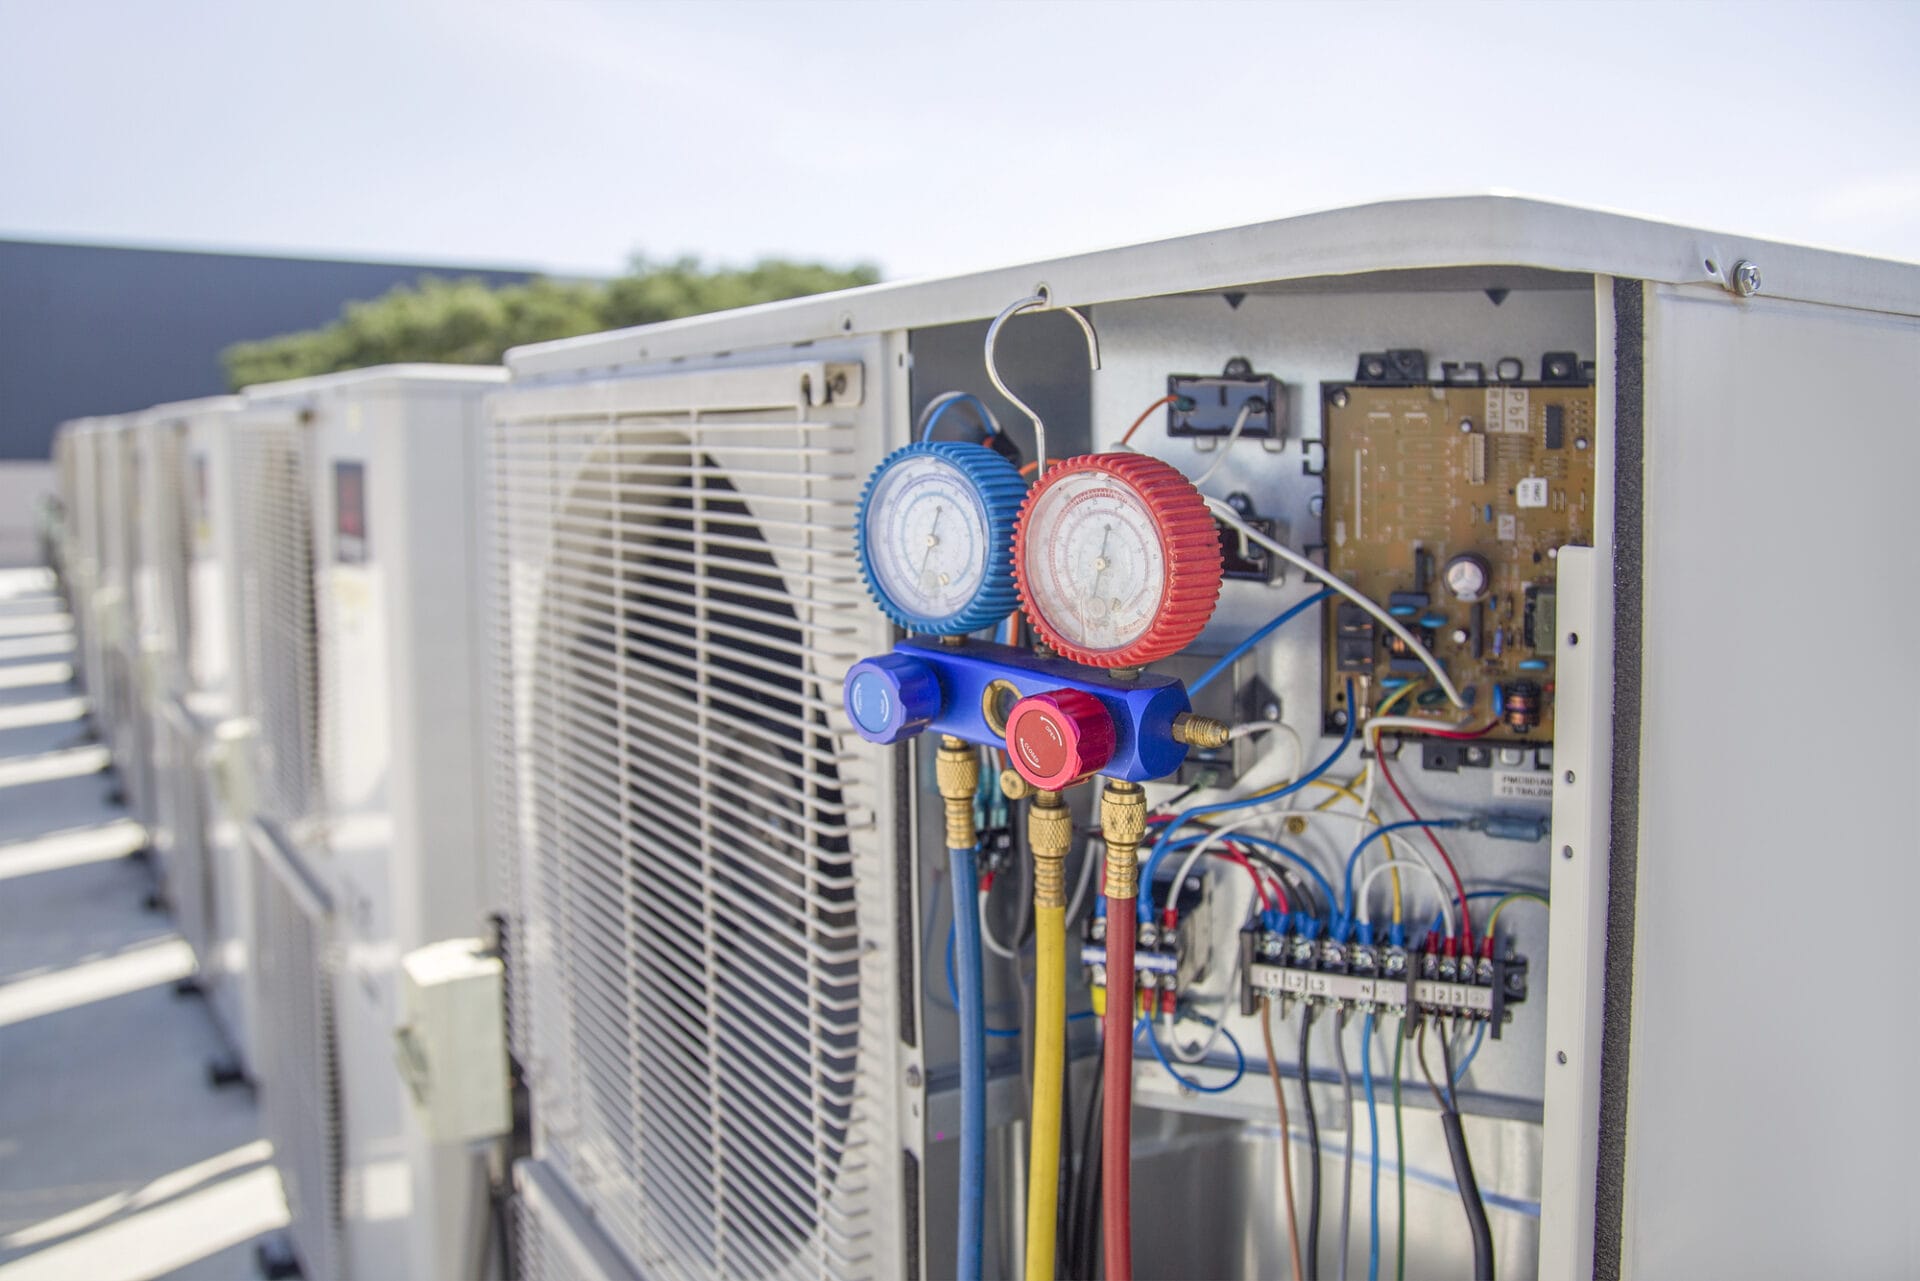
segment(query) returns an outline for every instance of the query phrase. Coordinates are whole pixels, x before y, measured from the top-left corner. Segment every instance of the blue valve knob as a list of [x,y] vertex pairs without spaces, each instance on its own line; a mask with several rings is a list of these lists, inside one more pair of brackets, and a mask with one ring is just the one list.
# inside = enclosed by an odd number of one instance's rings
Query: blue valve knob
[[848,671],[843,691],[845,709],[856,731],[867,741],[885,745],[893,744],[923,731],[942,708],[943,694],[931,665],[897,652],[860,660]]

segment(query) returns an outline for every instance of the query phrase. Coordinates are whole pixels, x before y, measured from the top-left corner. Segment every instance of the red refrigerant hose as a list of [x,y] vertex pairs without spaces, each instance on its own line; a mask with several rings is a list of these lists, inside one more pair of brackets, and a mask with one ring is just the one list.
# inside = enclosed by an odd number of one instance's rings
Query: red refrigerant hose
[[1107,995],[1103,1021],[1105,1039],[1102,1168],[1103,1234],[1106,1281],[1131,1281],[1130,1172],[1131,1093],[1133,1058],[1136,919],[1133,900],[1108,901],[1107,948]]
[[1105,887],[1107,902],[1107,979],[1104,1027],[1102,1191],[1106,1281],[1132,1281],[1130,1203],[1131,1109],[1135,997],[1136,918],[1139,870],[1138,851],[1146,829],[1145,794],[1137,784],[1110,779],[1101,795],[1101,825],[1106,847]]

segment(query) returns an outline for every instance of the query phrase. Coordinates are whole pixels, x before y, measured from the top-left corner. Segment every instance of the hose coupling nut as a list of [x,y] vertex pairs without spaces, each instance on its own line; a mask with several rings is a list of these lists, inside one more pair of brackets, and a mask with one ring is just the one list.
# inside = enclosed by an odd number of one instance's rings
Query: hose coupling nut
[[1176,715],[1172,727],[1172,735],[1175,740],[1190,747],[1205,749],[1221,749],[1228,745],[1230,738],[1230,727],[1225,723],[1214,718],[1189,712]]

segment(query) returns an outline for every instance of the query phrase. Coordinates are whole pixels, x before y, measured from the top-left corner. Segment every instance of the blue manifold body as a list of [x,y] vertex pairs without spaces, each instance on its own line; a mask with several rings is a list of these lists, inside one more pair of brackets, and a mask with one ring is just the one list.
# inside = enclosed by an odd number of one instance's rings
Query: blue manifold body
[[1173,737],[1174,718],[1191,709],[1184,685],[1176,678],[1144,674],[1132,680],[1119,680],[1062,659],[1042,659],[1023,649],[973,639],[954,646],[933,638],[910,637],[899,642],[890,653],[857,662],[848,672],[843,690],[846,710],[857,732],[870,741],[888,745],[924,732],[946,734],[974,744],[1004,747],[1004,714],[1018,698],[1063,689],[1081,690],[1100,699],[1115,727],[1115,751],[1101,774],[1135,783],[1161,778],[1175,771],[1185,759],[1188,748]]

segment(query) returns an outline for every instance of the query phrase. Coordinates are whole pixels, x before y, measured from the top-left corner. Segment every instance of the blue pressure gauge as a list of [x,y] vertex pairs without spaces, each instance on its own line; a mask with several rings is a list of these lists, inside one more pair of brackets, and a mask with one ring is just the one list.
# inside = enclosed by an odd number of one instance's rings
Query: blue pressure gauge
[[873,472],[862,495],[856,520],[856,541],[862,574],[876,602],[889,618],[909,631],[942,635],[963,635],[997,625],[1019,606],[1012,574],[1012,532],[1027,486],[1012,463],[992,449],[971,442],[916,442],[889,455]]

